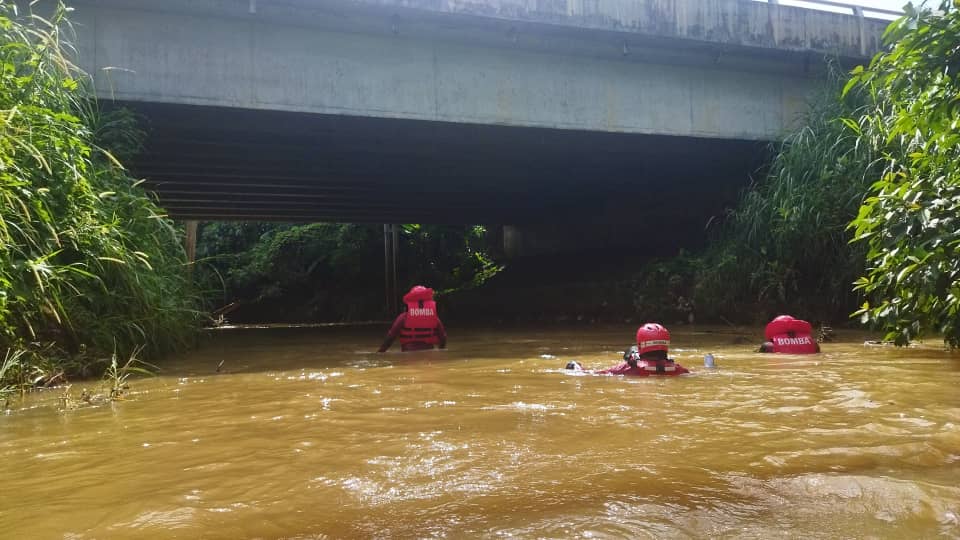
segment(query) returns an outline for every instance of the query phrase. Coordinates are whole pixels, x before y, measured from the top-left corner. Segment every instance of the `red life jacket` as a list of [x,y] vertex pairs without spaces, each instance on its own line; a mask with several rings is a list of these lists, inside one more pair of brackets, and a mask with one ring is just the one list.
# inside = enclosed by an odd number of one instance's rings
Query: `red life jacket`
[[639,360],[637,363],[637,369],[641,374],[650,376],[655,375],[668,376],[679,375],[689,373],[687,369],[671,360]]
[[766,338],[772,345],[772,352],[790,354],[814,354],[819,352],[817,344],[812,336],[812,328],[809,322],[786,316],[780,316],[766,326]]
[[439,324],[439,319],[437,315],[435,300],[407,300],[407,315],[399,337],[401,346],[414,342],[424,343],[430,345],[436,345],[440,342],[436,331]]
[[628,362],[624,362],[611,368],[597,372],[600,374],[621,375],[630,376],[674,376],[689,373],[689,370],[671,360],[658,360],[650,359],[648,360],[638,360],[636,367],[630,366]]

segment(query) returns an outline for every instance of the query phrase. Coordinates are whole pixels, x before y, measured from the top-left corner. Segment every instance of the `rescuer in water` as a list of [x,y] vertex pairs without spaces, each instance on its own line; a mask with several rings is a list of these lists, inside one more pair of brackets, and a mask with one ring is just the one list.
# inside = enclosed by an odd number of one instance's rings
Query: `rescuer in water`
[[414,287],[403,297],[407,310],[397,316],[378,352],[382,353],[387,351],[395,339],[399,338],[402,352],[432,349],[437,346],[442,349],[446,347],[446,333],[444,327],[437,314],[433,289],[418,285]]
[[[595,372],[601,374],[634,376],[677,375],[689,373],[687,369],[668,358],[670,339],[669,331],[661,325],[656,323],[646,323],[637,330],[636,337],[636,344],[624,353],[623,362],[613,367]],[[565,369],[582,370],[580,364],[576,362],[569,362]]]
[[775,318],[765,327],[765,343],[760,347],[759,352],[794,354],[813,354],[821,352],[819,346],[812,335],[812,325],[807,321],[796,319],[789,315],[782,315]]

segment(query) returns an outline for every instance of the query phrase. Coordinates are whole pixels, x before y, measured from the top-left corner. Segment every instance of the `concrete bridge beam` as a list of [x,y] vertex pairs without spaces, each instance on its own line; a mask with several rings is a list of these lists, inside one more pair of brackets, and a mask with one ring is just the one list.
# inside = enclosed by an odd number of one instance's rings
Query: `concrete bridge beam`
[[244,2],[222,0],[110,1],[77,0],[75,18],[82,67],[94,75],[99,95],[121,100],[452,122],[631,133],[765,140],[775,138],[791,125],[817,75],[811,71],[832,34],[839,53],[862,49],[861,28],[853,18],[738,0],[677,0],[619,1],[622,20],[578,2],[567,2],[567,15],[534,9],[529,1],[467,4],[418,1],[290,2],[260,3],[251,13]]

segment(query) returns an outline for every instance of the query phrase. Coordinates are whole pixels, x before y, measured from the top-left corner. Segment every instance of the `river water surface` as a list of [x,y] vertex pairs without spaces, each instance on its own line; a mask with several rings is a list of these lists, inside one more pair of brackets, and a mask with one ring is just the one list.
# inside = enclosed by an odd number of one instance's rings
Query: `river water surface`
[[[635,331],[625,326],[496,332],[452,329],[449,351],[373,354],[385,327],[219,331],[194,352],[166,361],[160,377],[134,380],[126,401],[59,411],[57,390],[32,397],[0,416],[0,538],[429,538],[433,537],[606,538],[956,538],[960,537],[960,358],[932,345],[906,349],[866,346],[862,335],[843,335],[814,358],[753,353],[759,330],[744,340],[723,329],[673,330],[673,356],[695,372],[685,377],[636,379],[568,374],[559,369],[572,357],[593,369],[615,364]],[[716,355],[718,370],[702,368],[706,351]]]

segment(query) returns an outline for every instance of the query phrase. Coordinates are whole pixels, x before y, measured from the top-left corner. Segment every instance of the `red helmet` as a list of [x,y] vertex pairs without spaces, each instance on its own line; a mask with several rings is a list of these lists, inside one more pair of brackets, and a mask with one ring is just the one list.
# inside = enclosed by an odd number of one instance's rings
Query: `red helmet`
[[812,327],[809,322],[795,318],[789,315],[780,315],[773,319],[765,328],[765,336],[767,340],[771,340],[775,335],[792,333],[799,335],[810,335],[812,332]]
[[420,285],[416,285],[410,289],[410,290],[403,298],[404,302],[408,303],[420,301],[426,301],[433,300],[434,290]]
[[638,351],[641,355],[648,352],[657,350],[668,351],[670,343],[670,335],[668,330],[660,324],[654,323],[646,323],[637,329],[636,339],[638,347]]

